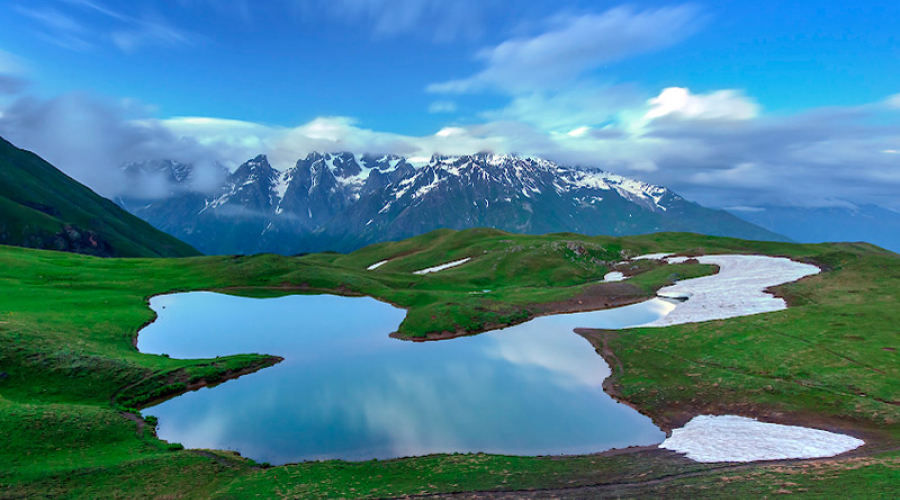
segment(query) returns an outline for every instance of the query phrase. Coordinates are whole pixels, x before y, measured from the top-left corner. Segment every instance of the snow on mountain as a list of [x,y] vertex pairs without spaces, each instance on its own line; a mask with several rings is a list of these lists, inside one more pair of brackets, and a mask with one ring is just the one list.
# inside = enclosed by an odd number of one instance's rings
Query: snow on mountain
[[[262,251],[289,253],[330,249],[348,250],[379,241],[404,238],[439,228],[492,227],[516,232],[535,233],[570,231],[588,234],[631,234],[666,230],[702,232],[752,238],[775,239],[779,237],[721,211],[708,210],[687,201],[666,188],[595,169],[565,167],[541,158],[483,153],[472,155],[406,159],[400,156],[313,152],[283,171],[273,168],[263,154],[238,167],[215,194],[201,194],[189,189],[173,190],[174,195],[150,204],[133,204],[132,211],[158,227],[180,237],[209,253],[246,253]],[[183,183],[180,167],[171,162],[171,183]]]

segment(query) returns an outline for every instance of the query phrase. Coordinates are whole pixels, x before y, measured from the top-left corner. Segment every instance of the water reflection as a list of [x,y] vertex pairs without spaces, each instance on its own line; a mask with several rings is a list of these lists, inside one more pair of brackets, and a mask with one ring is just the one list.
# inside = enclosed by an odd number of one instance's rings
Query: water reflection
[[645,417],[608,397],[600,387],[609,370],[587,341],[571,332],[574,327],[619,328],[650,322],[666,314],[674,306],[659,299],[615,310],[545,317],[520,325],[476,336],[432,343],[410,343],[387,338],[402,320],[405,312],[369,298],[322,296],[292,296],[273,299],[248,299],[203,292],[156,297],[150,302],[160,318],[140,333],[138,347],[142,352],[167,353],[173,357],[202,357],[251,352],[276,354],[285,358],[283,363],[217,387],[189,393],[144,411],[159,418],[159,436],[192,448],[234,449],[254,459],[278,464],[308,459],[338,458],[356,460],[451,452],[484,452],[527,455],[588,453],[618,447],[659,443],[665,436]]

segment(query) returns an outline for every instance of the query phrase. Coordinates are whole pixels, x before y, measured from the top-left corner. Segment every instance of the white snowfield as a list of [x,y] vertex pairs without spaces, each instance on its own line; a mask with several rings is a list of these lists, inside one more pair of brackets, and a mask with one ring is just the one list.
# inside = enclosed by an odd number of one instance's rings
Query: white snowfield
[[373,270],[377,269],[390,261],[388,260],[384,260],[375,263],[367,267],[367,270]]
[[613,271],[606,274],[601,282],[607,283],[614,282],[619,282],[625,280],[626,278],[623,273],[617,271]]
[[687,458],[700,462],[747,462],[763,460],[802,459],[835,456],[857,448],[865,444],[862,440],[849,436],[816,429],[760,422],[755,419],[737,416],[720,416],[702,415],[694,418],[682,428],[673,430],[672,435],[658,447],[686,454]]
[[[641,326],[663,326],[723,319],[781,310],[787,307],[785,301],[763,291],[769,287],[791,282],[820,272],[819,267],[776,257],[744,255],[708,255],[697,257],[699,263],[719,265],[720,271],[715,275],[687,280],[659,290],[657,295],[664,298],[688,299],[663,318]],[[835,456],[862,446],[865,442],[849,436],[804,427],[765,423],[749,418],[737,416],[714,416],[704,415],[693,418],[684,428],[675,430],[659,447],[685,454],[689,458],[699,462],[746,462],[762,460],[797,459]],[[668,257],[672,254],[661,253],[642,256],[635,258],[663,260],[670,264],[683,263],[687,257]]]
[[[717,264],[721,270],[715,275],[686,280],[658,290],[657,295],[664,298],[687,299],[666,316],[641,327],[656,327],[724,319],[781,310],[787,307],[785,301],[765,292],[766,288],[791,282],[819,273],[820,269],[813,265],[796,262],[786,258],[748,255],[704,255],[696,258],[702,264]],[[638,258],[665,259],[667,254],[654,254]],[[684,261],[677,257],[671,259],[672,263]]]
[[461,265],[471,260],[471,258],[466,258],[459,260],[455,261],[446,263],[441,265],[420,270],[413,272],[417,275],[422,275],[431,273],[435,273],[449,268]]

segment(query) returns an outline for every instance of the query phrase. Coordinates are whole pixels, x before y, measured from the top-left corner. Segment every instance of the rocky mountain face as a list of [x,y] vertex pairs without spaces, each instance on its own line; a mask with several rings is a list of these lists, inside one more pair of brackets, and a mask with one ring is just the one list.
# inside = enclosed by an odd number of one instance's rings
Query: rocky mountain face
[[712,210],[687,201],[668,189],[602,171],[565,167],[542,159],[505,155],[481,154],[452,157],[435,156],[417,164],[398,156],[312,153],[283,172],[272,167],[263,154],[247,162],[226,177],[220,189],[205,194],[190,187],[191,167],[170,161],[127,165],[129,176],[141,176],[169,165],[173,174],[167,176],[173,186],[170,196],[159,200],[119,199],[124,207],[163,230],[211,254],[272,252],[286,254],[329,250],[348,251],[376,242],[406,238],[440,228],[462,229],[485,226],[520,233],[576,232],[586,234],[624,235],[663,231],[685,231],[753,239],[784,240],[781,236],[744,221],[724,211]]

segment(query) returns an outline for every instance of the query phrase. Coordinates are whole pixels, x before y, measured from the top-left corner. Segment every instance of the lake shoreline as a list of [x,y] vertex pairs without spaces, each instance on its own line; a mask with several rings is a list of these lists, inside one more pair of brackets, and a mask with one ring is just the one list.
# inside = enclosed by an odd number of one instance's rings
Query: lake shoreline
[[[689,404],[674,412],[669,409],[648,412],[625,398],[616,388],[617,378],[623,370],[622,364],[607,343],[608,335],[615,335],[615,330],[597,330],[578,328],[574,332],[589,341],[610,369],[610,375],[602,381],[602,390],[615,400],[650,418],[654,424],[668,436],[672,435],[672,430],[683,426],[694,417],[707,414],[732,414],[755,418],[762,422],[796,425],[844,433],[857,437],[865,437],[868,444],[882,435],[870,429],[859,429],[854,426],[848,431],[847,423],[824,419],[820,415],[812,414],[807,415],[787,414],[763,406],[747,403],[739,404],[705,403]],[[478,331],[441,332],[427,335],[423,338],[402,336],[396,332],[390,334],[391,338],[416,342],[447,340],[465,336],[471,336],[528,322],[539,317],[606,310],[644,302],[653,298],[631,284],[615,282],[590,285],[578,295],[566,300],[529,306],[540,311],[520,321],[505,323],[488,324]],[[279,291],[324,294],[348,297],[366,296],[343,287],[331,290],[315,290],[304,284],[297,286],[289,286],[268,288]],[[790,307],[795,304],[781,291],[781,284],[763,289],[767,293],[781,299]],[[643,450],[654,447],[652,445],[610,449],[599,453],[617,452],[626,454],[628,449]],[[209,385],[202,382],[188,388],[184,393]],[[261,369],[257,368],[243,373],[236,373],[221,382]],[[406,308],[375,298],[380,301],[409,312]],[[581,455],[559,455],[564,456],[585,456]],[[164,398],[170,399],[178,394]],[[853,454],[849,452],[838,456]]]
[[[680,403],[672,407],[658,408],[649,408],[635,404],[623,395],[616,385],[624,369],[620,360],[609,346],[609,340],[622,332],[614,330],[579,328],[574,331],[589,341],[610,367],[612,373],[603,381],[603,390],[617,401],[630,407],[651,419],[669,437],[674,429],[682,427],[688,422],[699,415],[738,415],[756,419],[763,422],[806,427],[846,434],[865,440],[866,444],[859,449],[874,447],[876,440],[884,439],[886,434],[878,429],[861,426],[853,422],[828,417],[817,413],[782,411],[767,405],[749,402],[741,404],[734,404],[718,402],[692,403]],[[856,452],[850,452],[839,456],[851,455]]]
[[[428,333],[423,336],[410,336],[397,331],[390,333],[390,337],[398,340],[420,342],[447,340],[474,335],[518,325],[545,316],[601,311],[640,303],[656,298],[655,293],[647,294],[634,285],[618,282],[620,283],[599,283],[587,286],[585,290],[569,299],[551,302],[526,304],[522,307],[532,313],[518,321],[499,323],[486,323],[483,328],[470,331],[466,330],[448,331]],[[330,288],[320,288],[312,287],[307,284],[294,285],[286,283],[280,286],[252,287],[224,287],[195,290],[175,290],[156,294],[145,299],[148,308],[150,308],[150,300],[157,296],[191,292],[208,292],[241,295],[233,292],[269,291],[277,293],[273,297],[292,295],[330,295],[355,298],[367,297],[403,310],[408,313],[410,308],[383,298],[354,291],[346,287]],[[154,313],[154,318],[144,323],[135,333],[132,339],[132,343],[137,350],[138,334],[157,319]]]
[[[255,460],[279,464],[317,457],[318,448],[302,448],[293,458],[276,446],[273,452],[253,453],[260,441],[255,426],[275,415],[298,414],[293,405],[304,407],[302,415],[311,415],[310,401],[318,401],[325,414],[350,415],[347,436],[361,431],[374,435],[375,446],[386,447],[370,456],[339,453],[328,458],[352,461],[378,460],[450,452],[466,453],[479,451],[520,456],[580,455],[637,445],[657,446],[666,435],[647,418],[617,403],[602,391],[601,382],[611,371],[572,331],[578,323],[607,326],[640,324],[665,312],[667,306],[650,301],[607,316],[560,314],[560,319],[540,318],[532,325],[516,325],[523,331],[488,334],[474,341],[419,348],[390,339],[383,333],[395,328],[406,311],[367,299],[351,323],[335,322],[331,310],[347,311],[359,298],[320,295],[258,300],[207,292],[196,292],[152,301],[165,330],[141,331],[140,350],[146,353],[168,353],[176,358],[225,357],[234,352],[273,352],[291,360],[288,372],[281,370],[278,380],[262,377],[254,387],[245,383],[227,387],[225,393],[213,392],[164,406],[154,405],[147,414],[160,418],[159,437],[192,448],[222,448],[223,442]],[[492,426],[504,419],[475,408],[489,408],[499,398],[510,417],[530,413],[529,421],[559,422],[567,417],[571,422],[535,442],[498,428],[496,433],[475,432],[467,419],[446,419],[436,427],[433,394],[438,385],[444,400],[448,391],[465,395],[474,406],[467,410],[440,409],[438,414],[462,412],[471,419],[478,415]],[[255,407],[249,401],[263,391],[288,390],[292,398],[269,398],[246,423],[245,411],[235,415],[227,409],[235,403],[241,408]],[[380,416],[399,413],[408,416],[407,429],[419,429],[382,445],[382,436],[397,432],[396,422],[381,421]],[[370,387],[386,360],[395,370],[409,375],[385,379],[390,389],[379,392]],[[390,323],[379,327],[362,312],[376,307],[392,310]],[[515,392],[503,385],[517,379],[516,388],[527,380],[533,384],[530,397],[512,397]],[[261,335],[247,336],[235,314],[244,314]],[[302,427],[285,428],[292,442],[304,442],[307,431]],[[321,363],[336,367],[343,375],[318,375],[314,367]],[[417,375],[424,355],[434,375],[424,379]],[[541,394],[550,405],[530,414],[535,396]],[[334,365],[333,356],[354,356],[353,366]],[[227,425],[235,429],[208,440],[205,429],[224,429]],[[335,391],[321,381],[357,382]],[[371,352],[374,360],[376,370],[371,373],[361,355]],[[316,427],[327,421],[314,416],[297,420]],[[488,375],[490,383],[471,385],[468,377]],[[200,342],[191,341],[192,332],[208,331]],[[278,331],[268,325],[285,325],[284,334],[261,334]],[[298,318],[304,326],[300,330],[286,325]],[[200,380],[181,392],[209,385]],[[330,345],[338,347],[334,354],[319,348]],[[426,439],[407,439],[427,430]],[[371,432],[371,421],[386,428]],[[445,450],[447,435],[457,439]],[[253,307],[252,313],[241,313],[245,304]],[[179,318],[187,321],[178,327],[172,321]],[[272,312],[276,310],[286,311],[284,319]],[[475,372],[458,370],[465,363]],[[570,408],[572,412],[562,413],[554,408]],[[350,397],[356,393],[375,397]],[[584,318],[608,318],[597,322]],[[315,319],[322,313],[328,320]],[[459,384],[445,384],[453,378]],[[168,379],[164,383],[182,382]]]
[[633,305],[654,299],[655,295],[645,294],[636,286],[625,283],[600,283],[589,286],[579,294],[569,299],[559,301],[543,303],[536,303],[523,306],[530,313],[520,321],[497,323],[487,323],[481,329],[472,331],[463,330],[429,333],[422,337],[409,336],[398,332],[391,333],[390,337],[399,340],[417,342],[430,342],[476,335],[491,331],[515,326],[541,317],[557,315],[600,311]]

